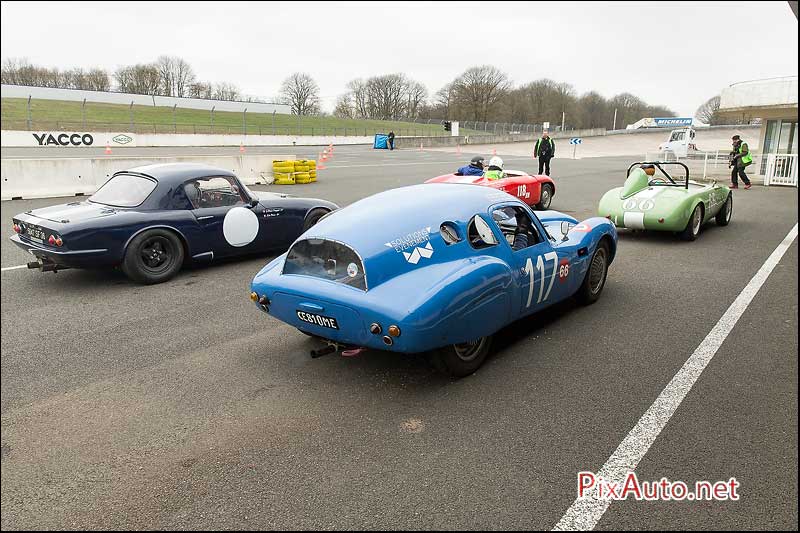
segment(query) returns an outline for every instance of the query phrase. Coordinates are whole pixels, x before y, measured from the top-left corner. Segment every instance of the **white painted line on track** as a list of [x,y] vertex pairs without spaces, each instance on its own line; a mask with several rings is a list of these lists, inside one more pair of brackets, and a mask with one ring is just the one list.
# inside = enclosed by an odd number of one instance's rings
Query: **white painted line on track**
[[19,269],[23,268],[27,268],[27,265],[20,265],[16,266],[8,267],[3,267],[0,271],[4,272],[7,271]]
[[[604,465],[596,474],[607,482],[623,484],[629,471],[634,470],[668,422],[754,298],[774,268],[797,237],[798,226],[796,223],[741,292],[705,338],[624,439]],[[581,498],[577,498],[552,530],[592,530],[610,505],[611,499],[595,499],[595,491]]]

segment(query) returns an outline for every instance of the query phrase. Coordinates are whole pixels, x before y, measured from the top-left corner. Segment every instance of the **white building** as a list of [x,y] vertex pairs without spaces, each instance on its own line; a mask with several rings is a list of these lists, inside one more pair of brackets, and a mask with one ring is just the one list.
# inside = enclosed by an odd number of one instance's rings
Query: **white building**
[[743,123],[748,123],[757,118],[761,119],[760,142],[762,158],[757,168],[758,174],[765,174],[765,182],[779,183],[783,184],[785,180],[793,181],[793,185],[797,186],[798,122],[798,76],[784,77],[747,81],[734,84],[721,91],[719,113],[726,119]]

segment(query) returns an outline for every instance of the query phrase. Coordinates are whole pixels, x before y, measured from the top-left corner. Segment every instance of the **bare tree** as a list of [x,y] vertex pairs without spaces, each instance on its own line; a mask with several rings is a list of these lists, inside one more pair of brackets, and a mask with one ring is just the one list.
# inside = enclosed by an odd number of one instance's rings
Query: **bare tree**
[[719,111],[720,105],[720,96],[718,95],[711,98],[698,108],[695,114],[695,118],[700,122],[711,125],[716,125],[721,123]]
[[495,67],[487,65],[470,68],[463,73],[453,82],[453,86],[457,100],[464,108],[471,120],[477,120],[486,121],[489,115],[493,111],[495,106],[506,94],[512,85],[505,74]]
[[194,98],[198,98],[209,99],[213,98],[213,86],[209,83],[199,82],[195,82],[190,85],[188,91],[188,96]]
[[161,95],[181,97],[188,95],[189,86],[195,81],[195,75],[191,66],[182,58],[164,55],[159,57],[156,62],[161,78]]
[[408,118],[418,118],[420,114],[421,109],[428,97],[428,91],[424,84],[413,81],[409,81],[406,90],[405,116]]
[[139,64],[118,68],[114,75],[118,91],[136,94],[157,95],[162,93],[162,83],[161,74],[158,67],[154,64]]
[[230,83],[226,83],[217,83],[214,87],[213,94],[213,98],[219,100],[235,101],[239,99],[241,95],[239,88]]
[[296,72],[284,80],[280,92],[282,99],[291,106],[291,113],[297,115],[314,115],[319,113],[320,107],[319,88],[317,84],[311,76],[305,73]]
[[354,118],[354,111],[352,103],[352,98],[350,93],[345,93],[345,94],[338,96],[336,102],[333,115],[338,118],[345,118],[350,119]]

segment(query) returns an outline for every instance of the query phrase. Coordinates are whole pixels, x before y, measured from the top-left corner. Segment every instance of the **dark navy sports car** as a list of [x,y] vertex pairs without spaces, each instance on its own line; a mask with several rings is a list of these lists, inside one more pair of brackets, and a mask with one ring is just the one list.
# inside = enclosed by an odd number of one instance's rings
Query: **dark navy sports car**
[[328,213],[338,208],[335,204],[323,200],[292,197],[284,194],[251,191],[230,171],[199,164],[176,163],[143,166],[115,173],[89,200],[28,211],[13,218],[13,242],[37,258],[27,266],[45,271],[55,271],[68,268],[97,268],[121,266],[126,275],[137,282],[148,284],[163,282],[173,277],[186,260],[199,263],[221,258],[286,249],[296,238]]

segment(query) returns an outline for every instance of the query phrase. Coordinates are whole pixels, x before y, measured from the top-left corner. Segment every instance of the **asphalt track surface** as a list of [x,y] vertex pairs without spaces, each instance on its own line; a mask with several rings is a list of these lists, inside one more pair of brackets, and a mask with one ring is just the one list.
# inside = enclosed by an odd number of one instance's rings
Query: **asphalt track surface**
[[[53,275],[20,269],[2,271],[2,528],[263,529],[551,529],[575,500],[578,471],[598,471],[797,221],[797,189],[758,187],[735,191],[734,217],[728,228],[707,224],[696,243],[684,243],[669,235],[621,232],[617,257],[600,302],[586,308],[569,301],[505,328],[496,338],[493,355],[475,375],[456,381],[437,374],[422,357],[369,352],[353,359],[331,356],[310,360],[313,340],[257,311],[248,299],[249,282],[268,257],[185,270],[169,284],[134,286],[119,272],[96,273],[70,270]],[[639,480],[739,480],[739,502],[613,502],[597,525],[597,529],[797,529],[798,244],[795,240],[638,466]],[[339,147],[316,185],[258,188],[326,198],[345,205],[370,194],[447,172],[472,155],[414,151],[376,152],[360,147]],[[602,192],[621,183],[628,157],[552,161],[557,190],[552,207],[580,218],[592,216]],[[8,242],[13,214],[64,200],[41,200],[2,202],[2,268],[23,264],[28,258]],[[507,157],[507,168],[533,169],[530,159]],[[310,156],[315,149],[297,149],[298,156]]]

